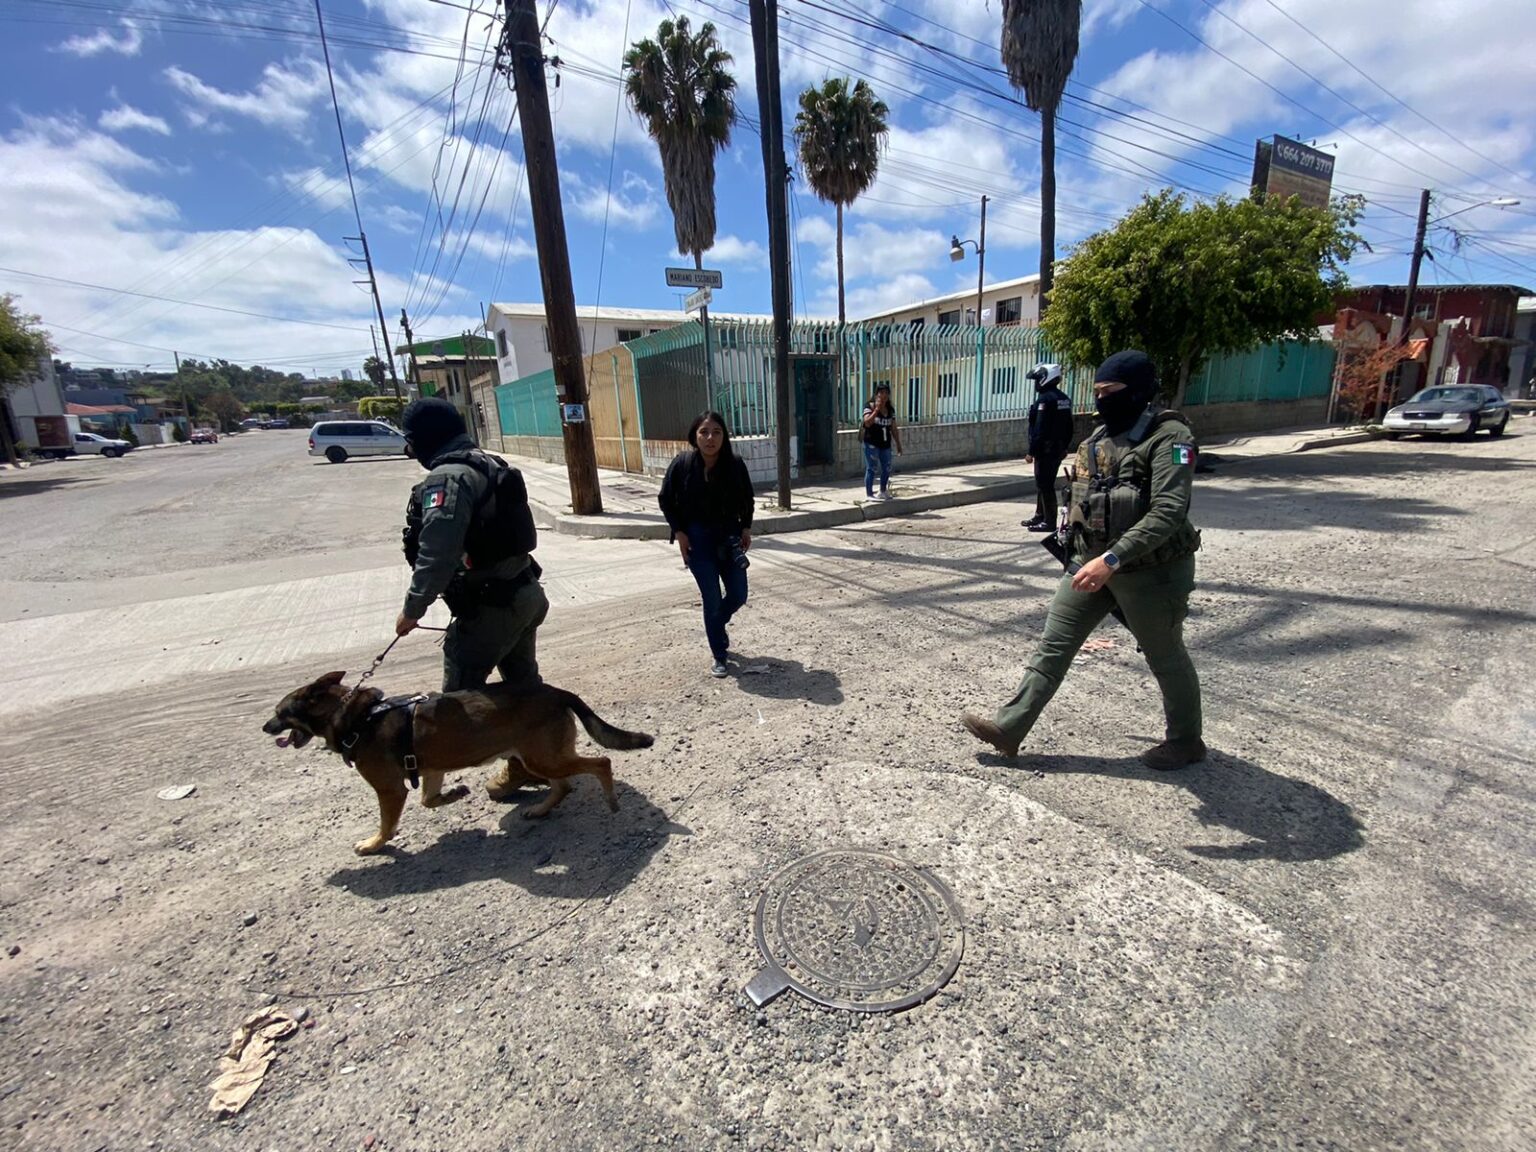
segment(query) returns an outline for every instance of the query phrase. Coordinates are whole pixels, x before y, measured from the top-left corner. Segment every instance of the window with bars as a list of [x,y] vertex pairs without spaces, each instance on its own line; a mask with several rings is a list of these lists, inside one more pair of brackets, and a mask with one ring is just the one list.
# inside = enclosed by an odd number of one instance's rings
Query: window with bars
[[1017,367],[1010,365],[994,367],[992,371],[992,395],[1010,395],[1016,393],[1017,379]]
[[940,312],[938,316],[938,324],[942,326],[959,326],[962,322],[962,313],[960,309],[954,309],[952,310]]
[[924,382],[923,377],[911,377],[908,382],[906,412],[906,420],[910,423],[919,421],[921,417],[921,401]]
[[996,308],[996,325],[1015,325],[1020,322],[1022,311],[1022,297],[1014,297],[998,301]]
[[498,330],[496,333],[496,338],[498,353],[499,357],[504,359],[509,356],[509,347],[507,337],[505,330]]
[[938,400],[959,399],[959,374],[955,372],[940,373],[938,380]]
[[621,344],[640,339],[644,334],[642,329],[634,328],[618,328],[616,331],[616,341]]

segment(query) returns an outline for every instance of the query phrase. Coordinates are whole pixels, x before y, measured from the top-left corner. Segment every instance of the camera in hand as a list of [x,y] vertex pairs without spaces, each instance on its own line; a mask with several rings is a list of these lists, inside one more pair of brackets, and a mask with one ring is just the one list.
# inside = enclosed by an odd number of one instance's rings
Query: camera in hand
[[745,570],[750,566],[750,561],[745,549],[742,545],[740,536],[734,536],[728,540],[725,547],[730,561],[737,568]]

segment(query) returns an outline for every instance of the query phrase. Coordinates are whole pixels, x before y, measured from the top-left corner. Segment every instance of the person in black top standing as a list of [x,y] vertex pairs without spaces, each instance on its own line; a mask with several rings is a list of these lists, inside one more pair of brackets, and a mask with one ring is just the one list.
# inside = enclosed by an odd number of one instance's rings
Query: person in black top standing
[[[866,463],[865,478],[866,494],[869,499],[890,500],[889,479],[891,467],[891,451],[893,443],[898,454],[902,451],[889,384],[881,382],[864,410],[862,421],[862,434]],[[880,487],[878,498],[874,491],[874,479],[878,468]]]
[[1028,412],[1028,452],[1025,463],[1033,463],[1037,498],[1034,518],[1022,523],[1028,531],[1055,531],[1058,505],[1056,484],[1061,465],[1070,449],[1074,431],[1071,400],[1061,389],[1063,374],[1060,364],[1047,363],[1039,365],[1027,375],[1035,383],[1037,395]]
[[714,659],[711,674],[717,678],[726,677],[729,642],[726,626],[748,598],[747,572],[754,507],[752,483],[745,463],[733,454],[723,415],[709,410],[695,418],[688,431],[689,450],[679,453],[667,470],[658,500],[684,562],[692,574],[700,590],[706,635]]

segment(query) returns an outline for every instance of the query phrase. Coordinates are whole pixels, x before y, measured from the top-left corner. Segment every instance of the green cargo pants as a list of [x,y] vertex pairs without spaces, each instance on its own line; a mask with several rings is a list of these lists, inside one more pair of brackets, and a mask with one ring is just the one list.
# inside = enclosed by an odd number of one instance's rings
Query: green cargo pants
[[471,617],[454,617],[445,635],[443,692],[484,687],[493,669],[500,671],[502,682],[513,686],[531,688],[541,684],[536,655],[536,631],[547,615],[549,603],[538,581],[530,580],[518,588],[510,604],[479,607]]
[[1162,691],[1168,740],[1195,740],[1202,736],[1202,712],[1198,677],[1181,635],[1195,575],[1195,557],[1191,555],[1171,562],[1114,575],[1105,587],[1093,593],[1074,591],[1069,574],[1062,578],[1049,609],[1044,634],[1031,659],[1015,696],[995,713],[994,720],[1007,735],[1023,740],[1055,693],[1081,646],[1113,607],[1119,607]]

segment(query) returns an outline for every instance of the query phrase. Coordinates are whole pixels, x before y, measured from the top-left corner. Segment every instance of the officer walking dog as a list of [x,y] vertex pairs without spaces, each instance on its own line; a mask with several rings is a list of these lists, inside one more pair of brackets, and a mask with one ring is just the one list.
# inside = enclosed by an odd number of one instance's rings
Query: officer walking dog
[[[538,579],[542,571],[532,555],[538,539],[521,473],[476,448],[456,407],[441,398],[422,398],[408,404],[401,418],[408,451],[429,473],[410,494],[404,540],[406,558],[413,568],[411,584],[394,631],[401,637],[415,629],[431,604],[440,596],[454,615],[444,641],[444,693],[484,687],[494,669],[510,689],[533,689],[542,684],[536,656],[536,633],[550,606]],[[500,799],[531,778],[510,763],[487,787],[493,799]]]

